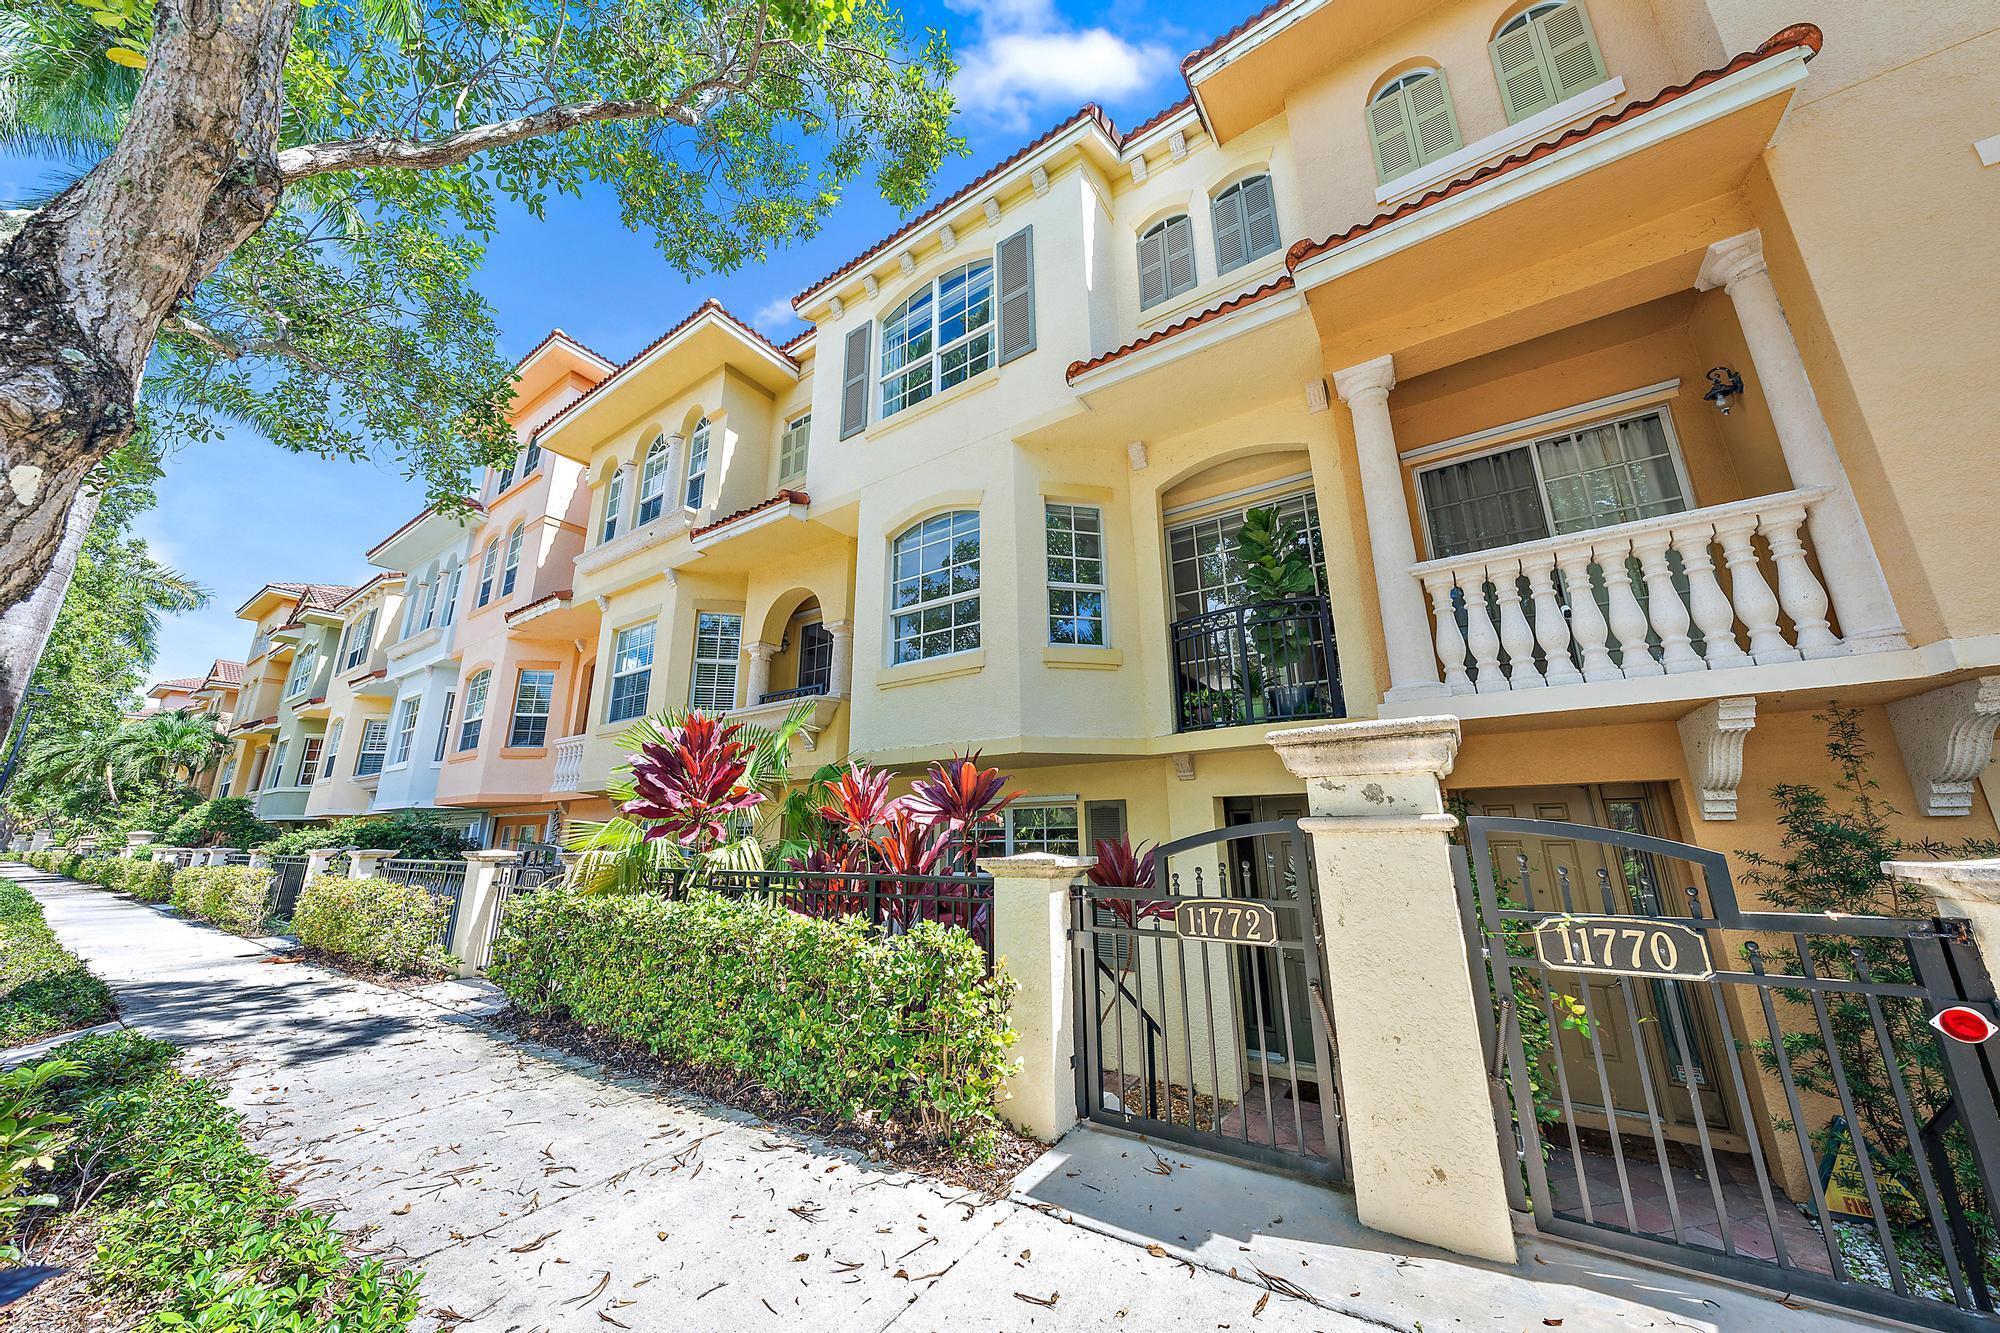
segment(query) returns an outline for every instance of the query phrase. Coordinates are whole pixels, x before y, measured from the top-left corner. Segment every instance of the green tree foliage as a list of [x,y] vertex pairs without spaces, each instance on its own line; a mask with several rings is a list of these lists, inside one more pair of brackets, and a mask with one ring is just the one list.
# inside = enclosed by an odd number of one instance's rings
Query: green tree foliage
[[278,830],[255,816],[250,799],[241,797],[222,797],[205,801],[190,810],[161,832],[162,845],[181,847],[223,847],[243,849],[259,847],[278,836]]
[[410,810],[387,815],[346,818],[292,829],[266,842],[263,849],[279,855],[298,855],[310,850],[326,848],[393,850],[398,857],[417,859],[455,859],[475,845],[461,828],[448,824],[434,811]]

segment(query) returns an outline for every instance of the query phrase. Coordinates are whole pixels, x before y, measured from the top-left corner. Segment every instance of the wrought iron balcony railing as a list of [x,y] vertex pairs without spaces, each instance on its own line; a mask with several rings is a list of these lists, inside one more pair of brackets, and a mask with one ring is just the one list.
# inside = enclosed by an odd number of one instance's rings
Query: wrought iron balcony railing
[[1330,610],[1326,598],[1314,597],[1221,608],[1174,622],[1169,630],[1176,696],[1176,731],[1189,732],[1253,723],[1331,718],[1345,716]]

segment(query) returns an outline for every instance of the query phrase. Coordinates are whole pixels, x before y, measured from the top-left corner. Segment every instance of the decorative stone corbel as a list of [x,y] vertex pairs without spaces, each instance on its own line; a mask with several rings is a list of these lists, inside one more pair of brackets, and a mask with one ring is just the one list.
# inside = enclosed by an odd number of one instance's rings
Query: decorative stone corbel
[[957,241],[957,235],[954,228],[948,224],[939,227],[938,236],[942,252],[948,252],[955,248]]
[[1735,697],[1716,700],[1678,720],[1678,728],[1691,777],[1700,792],[1702,819],[1710,821],[1734,821],[1737,816],[1737,791],[1742,776],[1744,743],[1755,724],[1756,701],[1754,697]]
[[1130,173],[1135,184],[1142,184],[1148,179],[1148,168],[1146,160],[1142,154],[1133,159],[1130,165]]
[[1177,130],[1169,138],[1169,148],[1171,159],[1176,162],[1182,161],[1187,156],[1187,146],[1185,133]]
[[1308,383],[1305,390],[1305,397],[1307,412],[1315,414],[1330,410],[1330,394],[1325,378],[1315,378]]
[[1963,681],[1888,704],[1888,712],[1921,812],[1934,817],[1964,816],[1971,812],[1975,782],[1993,759],[1996,729],[2000,727],[2000,674]]
[[1192,781],[1195,777],[1195,768],[1193,754],[1186,752],[1179,752],[1171,755],[1171,759],[1177,779],[1183,781]]
[[997,198],[990,197],[983,202],[983,212],[986,222],[990,225],[997,225],[1001,218],[1002,210]]
[[879,282],[875,275],[871,273],[864,276],[863,282],[866,295],[872,300],[878,296],[879,290]]
[[845,309],[844,302],[838,295],[830,297],[829,306],[832,317],[838,319],[842,317]]
[[906,276],[912,274],[916,267],[914,257],[911,251],[906,249],[898,253],[898,265],[902,274]]
[[1031,170],[1030,180],[1034,193],[1039,197],[1045,195],[1049,188],[1049,178],[1044,168],[1038,166]]

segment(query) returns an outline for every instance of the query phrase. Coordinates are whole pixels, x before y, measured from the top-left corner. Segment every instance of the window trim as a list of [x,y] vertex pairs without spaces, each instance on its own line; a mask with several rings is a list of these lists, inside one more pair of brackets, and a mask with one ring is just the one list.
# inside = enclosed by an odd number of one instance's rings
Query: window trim
[[[652,675],[658,652],[658,619],[635,622],[615,629],[611,637],[609,660],[610,671],[606,674],[606,700],[602,725],[615,725],[646,716],[651,695]],[[643,628],[649,628],[653,631],[645,665],[639,670],[620,672],[617,668],[622,651],[621,642],[625,636]],[[641,669],[647,678],[646,689],[636,713],[614,716],[620,681],[640,674]]]
[[492,601],[498,568],[500,540],[497,536],[487,543],[480,556],[479,580],[475,601],[475,609],[483,608]]
[[286,785],[284,781],[284,768],[290,741],[288,737],[278,741],[272,756],[272,760],[264,776],[263,790],[276,790]]
[[[389,718],[364,719],[353,775],[354,779],[360,780],[379,776],[386,764],[388,752],[388,734]],[[381,760],[372,771],[364,772],[363,768],[370,754],[378,755]],[[371,748],[369,741],[373,728],[381,728],[379,734],[381,745]]]
[[396,709],[394,731],[385,768],[396,769],[408,767],[413,751],[415,733],[422,700],[420,695],[411,695],[399,702]]
[[285,686],[284,699],[290,700],[308,691],[318,671],[319,644],[315,642],[299,649]]
[[[876,322],[879,335],[871,369],[878,424],[886,424],[890,418],[920,406],[999,368],[999,329],[997,256],[991,253],[970,258],[939,272],[909,290],[902,300]],[[939,341],[940,287],[946,280],[981,266],[987,271],[988,315],[984,323],[969,327],[947,346]],[[889,328],[908,307],[927,292],[930,298],[929,322],[932,350],[923,357],[906,361],[893,371],[882,370],[889,348]],[[943,384],[943,359],[947,354],[969,345],[982,331],[991,334],[987,365],[967,372],[963,378],[949,386]],[[893,409],[889,405],[888,382],[909,376],[921,362],[931,365],[929,390],[921,399],[907,399]]]
[[327,744],[323,747],[321,769],[315,781],[329,780],[333,775],[338,763],[339,744],[343,737],[344,718],[335,718],[327,734]]
[[[737,701],[744,684],[742,669],[744,615],[740,612],[697,608],[693,642],[691,647],[688,707],[711,713],[724,714],[740,706]],[[709,617],[731,618],[736,621],[736,645],[734,654],[729,659],[701,656],[702,620]],[[730,702],[726,708],[705,707],[694,697],[700,688],[699,669],[702,665],[723,665],[726,660],[731,678]]]
[[[709,469],[712,427],[711,419],[705,415],[698,420],[688,436],[682,491],[682,508],[697,512],[707,497],[707,483]],[[697,458],[700,466],[696,469]]]
[[[950,507],[933,510],[911,521],[890,538],[887,563],[886,642],[886,667],[894,668],[944,660],[981,651],[984,646],[984,522],[982,509],[976,505],[970,508]],[[978,523],[980,582],[971,592],[953,592],[944,596],[899,607],[895,604],[896,562],[900,543],[933,518],[970,512]],[[969,597],[981,598],[979,618],[975,623],[978,641],[969,648],[954,648],[944,653],[899,660],[896,653],[897,621],[902,617],[915,615],[934,606],[945,605]],[[920,629],[916,637],[920,640],[923,636]]]
[[461,587],[464,561],[460,560],[453,562],[449,569],[449,579],[440,612],[438,623],[441,628],[454,624],[456,603]]
[[309,736],[302,738],[300,760],[292,787],[303,787],[312,785],[320,760],[323,749],[323,737]]
[[[1514,435],[1500,442],[1445,457],[1409,469],[1418,504],[1418,514],[1425,561],[1441,558],[1435,554],[1427,500],[1421,478],[1427,473],[1519,449],[1527,449],[1546,520],[1552,522],[1538,444],[1550,439],[1656,414],[1662,419],[1663,433],[1687,505],[1684,514],[1703,507],[1692,484],[1671,409],[1670,398],[1603,415],[1589,416]],[[1578,536],[1597,529],[1582,529],[1570,534],[1548,533],[1534,541],[1552,541],[1559,536]],[[1469,555],[1506,548],[1498,546],[1460,554]]]
[[491,684],[492,668],[483,668],[468,678],[454,754],[476,753],[483,739],[483,720]]
[[[1068,500],[1044,495],[1043,555],[1046,591],[1094,592],[1100,595],[1101,642],[1095,643],[1059,642],[1054,636],[1055,615],[1045,604],[1043,608],[1047,646],[1108,651],[1112,647],[1108,587],[1108,546],[1103,506],[1094,504]],[[1048,551],[1048,511],[1057,504],[1070,510],[1087,509],[1096,515],[1099,553],[1096,559],[1105,581],[1097,584],[1057,582],[1050,568],[1050,562],[1058,558]]]
[[371,647],[376,625],[378,606],[371,605],[363,615],[348,627],[353,633],[353,640],[347,647],[340,669],[343,673],[353,670],[365,663],[371,654]]
[[624,496],[628,466],[622,463],[613,468],[605,484],[605,504],[603,516],[599,525],[599,545],[613,541],[619,534],[619,526],[623,516]]
[[525,521],[517,521],[507,535],[506,553],[503,563],[499,597],[509,597],[517,587],[521,556],[525,540]]
[[[648,445],[640,460],[639,479],[633,526],[635,530],[661,518],[665,512],[665,497],[671,485],[673,446],[667,435],[660,431]],[[659,460],[657,492],[648,495],[648,475],[652,470],[653,459],[657,456]],[[648,502],[656,502],[658,507],[649,518],[645,512]]]
[[[547,748],[555,711],[556,689],[559,671],[556,667],[523,665],[517,668],[516,688],[511,699],[505,750],[542,750]],[[547,676],[547,709],[539,713],[523,713],[522,708],[522,694],[530,675]],[[523,741],[518,738],[522,718],[539,718],[542,723],[542,735],[539,741]]]
[[1084,804],[1076,794],[1023,797],[1003,811],[1003,828],[1005,854],[1011,856],[1018,855],[1014,819],[1015,813],[1030,810],[1067,809],[1075,816],[1078,851],[1069,855],[1086,854],[1085,849],[1088,832],[1085,820]]
[[[806,475],[810,453],[810,431],[813,413],[810,409],[795,418],[786,422],[780,436],[778,467],[778,483],[782,486],[788,483],[803,480]],[[787,454],[791,438],[803,426],[803,431],[798,438],[796,467],[787,467]]]

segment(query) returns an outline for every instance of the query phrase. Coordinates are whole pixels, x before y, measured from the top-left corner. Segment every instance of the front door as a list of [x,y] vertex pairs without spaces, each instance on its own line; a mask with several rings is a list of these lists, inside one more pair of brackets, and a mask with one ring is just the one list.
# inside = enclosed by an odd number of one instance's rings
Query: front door
[[[1583,981],[1582,1001],[1593,1035],[1567,1027],[1560,1030],[1570,1101],[1580,1123],[1604,1129],[1604,1085],[1619,1113],[1647,1115],[1646,1076],[1656,1088],[1685,1088],[1692,1077],[1711,1131],[1737,1132],[1727,1099],[1713,1094],[1716,1056],[1714,1015],[1707,994],[1694,995],[1689,1015],[1691,1051],[1682,1051],[1665,1013],[1663,983],[1636,986],[1639,1039],[1633,1039],[1616,977],[1593,976]],[[1494,833],[1489,844],[1502,891],[1520,900],[1519,857],[1528,856],[1529,909],[1552,912],[1684,914],[1687,903],[1669,901],[1683,886],[1662,882],[1668,871],[1643,853],[1553,836],[1526,839]],[[1658,809],[1645,787],[1628,785],[1484,789],[1464,793],[1471,814],[1568,822],[1666,837]],[[1687,1096],[1664,1097],[1668,1136],[1688,1141],[1695,1133]],[[1601,1056],[1603,1083],[1596,1076]]]
[[[1286,1005],[1287,996],[1310,996],[1304,954],[1289,952],[1247,954],[1238,975],[1247,1060],[1267,1066],[1273,1078],[1310,1082],[1317,1076],[1312,1009],[1305,1004]],[[1296,902],[1302,885],[1310,882],[1295,858],[1295,846],[1291,839],[1243,839],[1229,845],[1232,896],[1288,905]],[[1240,825],[1300,819],[1308,812],[1304,796],[1232,798],[1225,803],[1225,823]]]

